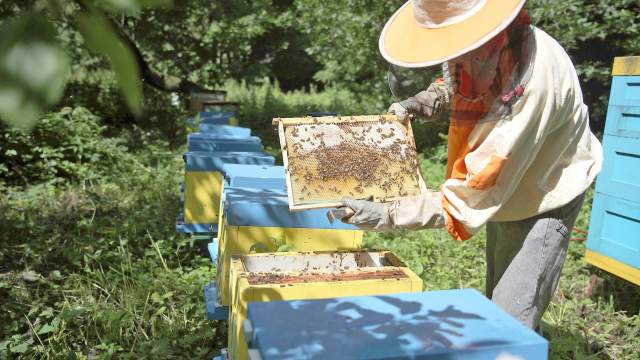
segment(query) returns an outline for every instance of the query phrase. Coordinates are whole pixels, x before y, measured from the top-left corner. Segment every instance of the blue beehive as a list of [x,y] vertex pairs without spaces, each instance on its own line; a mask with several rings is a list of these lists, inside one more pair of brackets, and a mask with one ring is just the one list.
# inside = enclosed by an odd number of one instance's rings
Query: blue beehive
[[225,186],[240,188],[267,189],[286,190],[285,177],[285,171],[283,166],[248,165],[244,164],[225,164],[222,170],[225,181]]
[[177,231],[188,233],[208,233],[217,231],[218,217],[220,202],[220,194],[223,182],[222,169],[225,163],[233,163],[263,165],[272,165],[276,162],[274,157],[262,152],[188,152],[184,155],[185,163],[184,206],[184,220],[177,224]]
[[222,125],[236,125],[233,123],[236,116],[235,112],[229,111],[203,111],[198,113],[198,115],[201,119],[201,123],[205,124]]
[[217,285],[220,307],[226,308],[229,303],[229,272],[231,256],[247,254],[253,251],[261,252],[275,251],[281,246],[287,246],[288,250],[304,251],[347,250],[360,249],[362,242],[363,232],[356,227],[339,221],[332,223],[327,219],[326,209],[317,209],[292,213],[289,209],[287,190],[238,188],[227,187],[224,194],[225,198],[218,233],[218,255],[211,258],[217,258]]
[[260,138],[253,136],[248,137],[244,136],[217,136],[212,134],[202,133],[193,133],[188,135],[188,151],[219,152],[259,152],[263,150],[263,147]]
[[[221,191],[221,205],[224,201],[225,197],[225,187],[232,187],[258,189],[265,189],[286,190],[284,166],[258,165],[241,164],[231,163],[225,163],[222,168],[222,172],[224,179]],[[208,245],[211,258],[214,264],[217,262],[218,238],[214,238],[212,242]]]
[[487,360],[504,359],[543,360],[548,358],[548,342],[538,334],[524,326],[503,311],[476,290],[466,289],[376,296],[370,296],[298,301],[252,302],[248,308],[248,320],[245,324],[245,338],[249,340],[250,356],[258,354],[262,360],[279,359],[378,359],[444,359]]
[[603,142],[605,162],[597,181],[587,245],[586,260],[590,263],[636,284],[640,285],[640,204],[640,57],[634,58],[617,58],[614,64],[613,79]]
[[251,129],[244,127],[225,125],[199,124],[199,130],[205,134],[209,134],[220,137],[228,136],[239,137],[251,137]]

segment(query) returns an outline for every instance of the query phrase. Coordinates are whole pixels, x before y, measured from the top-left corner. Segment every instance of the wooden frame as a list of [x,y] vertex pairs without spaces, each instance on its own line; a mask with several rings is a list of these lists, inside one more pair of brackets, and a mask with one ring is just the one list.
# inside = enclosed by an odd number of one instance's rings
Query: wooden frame
[[[349,116],[327,117],[311,117],[289,118],[274,118],[272,124],[278,127],[278,133],[285,170],[285,177],[289,206],[290,211],[299,211],[315,209],[339,207],[343,205],[341,202],[321,202],[309,204],[295,204],[294,198],[292,192],[292,186],[291,173],[289,169],[289,158],[285,132],[285,127],[291,125],[320,124],[336,124],[350,122],[377,122],[381,120],[394,121],[402,122],[407,131],[407,135],[413,139],[413,130],[409,119],[400,120],[396,115],[367,115],[363,116]],[[427,191],[427,189],[419,167],[416,169],[418,180],[418,184],[421,194]],[[403,197],[376,198],[374,201],[391,201],[400,199]]]

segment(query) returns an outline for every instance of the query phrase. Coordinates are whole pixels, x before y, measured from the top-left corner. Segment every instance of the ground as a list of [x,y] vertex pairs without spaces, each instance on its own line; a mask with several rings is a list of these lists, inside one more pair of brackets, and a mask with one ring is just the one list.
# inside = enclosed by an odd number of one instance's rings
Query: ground
[[[222,346],[214,324],[205,319],[201,287],[215,275],[215,270],[206,256],[206,243],[174,234],[173,226],[178,208],[178,185],[182,176],[181,151],[157,148],[133,158],[128,172],[63,188],[49,184],[24,190],[4,189],[0,202],[1,223],[0,254],[0,358],[90,358],[209,358]],[[544,318],[544,334],[551,342],[552,359],[637,359],[640,346],[640,288],[587,265],[584,260],[585,242],[572,241],[558,292]],[[484,232],[462,244],[451,240],[444,231],[402,232],[366,235],[367,247],[391,249],[424,279],[426,289],[471,288],[482,290],[484,286]],[[435,187],[442,180],[444,151],[441,147],[424,156],[423,171],[430,186]],[[589,206],[585,206],[577,224],[580,229],[588,229]]]

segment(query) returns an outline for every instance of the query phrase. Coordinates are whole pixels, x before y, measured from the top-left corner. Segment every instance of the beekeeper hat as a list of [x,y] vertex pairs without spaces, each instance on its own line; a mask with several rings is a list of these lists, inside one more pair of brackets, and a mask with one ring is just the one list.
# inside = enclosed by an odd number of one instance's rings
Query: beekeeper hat
[[527,0],[408,0],[387,22],[381,34],[379,41],[380,52],[387,61],[398,66],[415,68],[436,65],[455,58],[480,47],[506,28],[518,15]]

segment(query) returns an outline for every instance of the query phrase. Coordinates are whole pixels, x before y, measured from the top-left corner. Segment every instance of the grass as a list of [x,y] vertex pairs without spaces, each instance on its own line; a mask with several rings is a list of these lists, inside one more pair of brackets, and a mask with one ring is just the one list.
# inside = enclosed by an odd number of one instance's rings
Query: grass
[[[130,358],[209,358],[222,346],[213,323],[206,321],[202,299],[202,286],[215,275],[202,244],[174,234],[173,225],[178,208],[178,185],[183,170],[179,152],[160,147],[148,147],[144,153],[133,154],[126,171],[69,186],[43,185],[24,189],[3,187],[0,202],[0,304],[0,358],[85,359]],[[585,264],[583,257],[585,243],[572,242],[558,293],[544,319],[544,332],[551,341],[553,359],[636,359],[640,343],[640,289]],[[426,289],[469,288],[484,289],[484,233],[460,245],[442,231],[400,231],[386,234],[369,233],[365,240],[370,248],[390,248],[424,279]],[[444,148],[440,146],[426,154],[423,165],[430,186],[435,187],[442,181]],[[586,205],[576,226],[586,229],[589,210]]]

